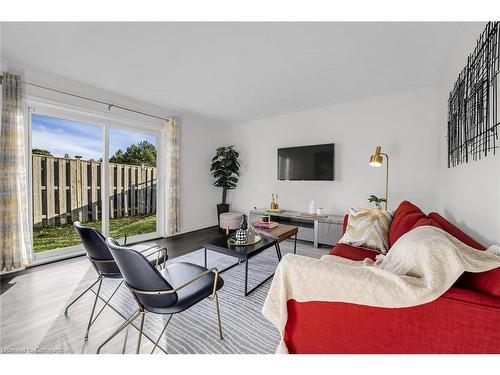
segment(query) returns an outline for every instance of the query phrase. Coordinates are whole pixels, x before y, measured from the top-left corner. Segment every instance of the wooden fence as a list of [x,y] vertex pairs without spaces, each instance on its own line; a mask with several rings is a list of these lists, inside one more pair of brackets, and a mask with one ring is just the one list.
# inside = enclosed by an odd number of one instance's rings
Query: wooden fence
[[[35,226],[57,225],[78,220],[84,222],[102,219],[102,210],[101,189],[102,185],[101,176],[102,163],[98,161],[66,158],[59,158],[50,156],[32,155],[33,191],[33,220]],[[110,218],[116,218],[156,213],[157,178],[156,173],[156,168],[143,166],[109,163],[109,170],[105,177],[109,179],[109,191],[108,195],[110,211]]]

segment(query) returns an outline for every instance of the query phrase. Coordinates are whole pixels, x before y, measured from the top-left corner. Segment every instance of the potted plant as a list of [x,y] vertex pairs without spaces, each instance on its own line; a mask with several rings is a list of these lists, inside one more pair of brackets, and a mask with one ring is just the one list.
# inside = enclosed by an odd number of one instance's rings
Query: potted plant
[[227,191],[235,188],[237,184],[238,180],[240,164],[238,160],[239,154],[234,148],[234,146],[222,146],[216,149],[216,155],[212,158],[212,162],[210,170],[211,173],[215,179],[214,186],[222,188],[222,202],[217,205],[217,212],[218,220],[221,213],[229,211],[229,205],[227,202]]
[[384,198],[380,198],[374,195],[370,195],[368,199],[369,202],[375,204],[375,208],[380,209],[382,209],[381,203],[386,202],[386,199]]

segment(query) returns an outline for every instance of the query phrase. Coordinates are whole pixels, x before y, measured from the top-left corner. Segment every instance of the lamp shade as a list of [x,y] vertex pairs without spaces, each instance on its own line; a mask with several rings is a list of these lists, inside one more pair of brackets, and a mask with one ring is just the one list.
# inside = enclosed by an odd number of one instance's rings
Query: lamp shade
[[373,167],[380,167],[382,164],[383,159],[381,153],[381,147],[379,146],[377,146],[375,152],[370,158],[369,165]]

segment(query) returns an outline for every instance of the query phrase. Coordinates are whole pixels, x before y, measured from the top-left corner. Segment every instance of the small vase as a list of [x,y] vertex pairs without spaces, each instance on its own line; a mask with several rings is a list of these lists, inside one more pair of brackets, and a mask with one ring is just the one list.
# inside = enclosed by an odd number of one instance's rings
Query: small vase
[[316,204],[314,200],[312,200],[309,205],[309,214],[314,215],[316,214]]
[[245,215],[244,214],[240,223],[240,229],[247,230],[248,226],[247,216]]
[[247,230],[242,229],[238,229],[236,232],[235,236],[236,240],[236,244],[241,245],[246,244],[247,240]]
[[246,239],[247,243],[254,243],[255,241],[256,232],[254,227],[251,225],[250,224],[247,230],[247,237]]

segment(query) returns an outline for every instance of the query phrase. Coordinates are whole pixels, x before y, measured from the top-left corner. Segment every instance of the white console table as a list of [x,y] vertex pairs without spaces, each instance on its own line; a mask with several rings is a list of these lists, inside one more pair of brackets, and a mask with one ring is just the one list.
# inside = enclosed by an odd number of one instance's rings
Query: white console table
[[336,244],[342,235],[343,215],[333,215],[323,216],[311,215],[307,213],[298,211],[284,210],[280,212],[272,212],[265,209],[255,209],[249,211],[249,221],[252,223],[260,219],[263,214],[267,214],[271,216],[271,220],[281,223],[290,225],[294,225],[299,228],[298,239],[312,241],[317,248],[321,244],[331,245],[332,246]]

